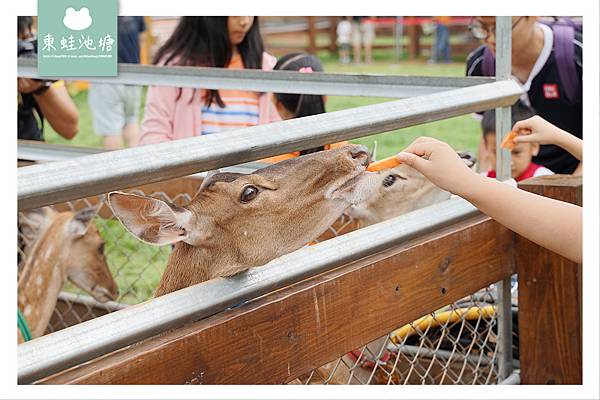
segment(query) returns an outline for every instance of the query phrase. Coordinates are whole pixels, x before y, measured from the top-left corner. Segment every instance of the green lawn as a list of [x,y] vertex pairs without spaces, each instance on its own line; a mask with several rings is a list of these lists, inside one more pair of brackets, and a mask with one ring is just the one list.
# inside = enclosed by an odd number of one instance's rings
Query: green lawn
[[[119,222],[114,220],[107,221],[98,219],[97,224],[106,243],[106,252],[109,265],[119,285],[121,302],[135,304],[150,297],[163,271],[171,249],[169,245],[159,248],[143,244],[127,233]],[[457,149],[475,151],[480,135],[479,124],[469,115],[454,118],[375,135],[352,141],[370,146],[377,140],[377,158],[387,157],[399,151],[417,137],[423,135],[432,136],[448,142]],[[337,61],[326,54],[322,57],[326,71],[340,73],[369,73],[437,76],[464,76],[464,64],[458,63],[429,65],[421,62],[411,62],[393,63],[384,55],[375,53],[375,63],[368,65],[340,65]],[[87,92],[83,91],[72,96],[80,112],[80,129],[76,137],[71,142],[61,138],[46,124],[46,140],[51,143],[71,144],[80,146],[101,147],[101,138],[92,132],[91,117],[87,102]],[[328,96],[327,111],[338,111],[391,100],[379,98]],[[70,286],[66,290],[77,291],[74,287]]]

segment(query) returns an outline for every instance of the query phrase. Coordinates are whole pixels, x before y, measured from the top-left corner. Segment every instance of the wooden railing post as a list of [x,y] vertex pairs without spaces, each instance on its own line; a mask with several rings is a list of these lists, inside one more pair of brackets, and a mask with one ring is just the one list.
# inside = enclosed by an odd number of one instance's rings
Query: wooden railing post
[[[517,235],[516,242],[516,268],[519,279],[519,342],[521,377],[521,384],[582,384],[582,266],[541,247]],[[557,175],[534,178],[521,182],[519,187],[530,192],[582,206],[582,177]]]
[[309,39],[308,43],[307,52],[311,54],[316,54],[317,49],[316,40],[316,20],[314,16],[309,16],[308,18],[307,16],[308,22],[308,39]]

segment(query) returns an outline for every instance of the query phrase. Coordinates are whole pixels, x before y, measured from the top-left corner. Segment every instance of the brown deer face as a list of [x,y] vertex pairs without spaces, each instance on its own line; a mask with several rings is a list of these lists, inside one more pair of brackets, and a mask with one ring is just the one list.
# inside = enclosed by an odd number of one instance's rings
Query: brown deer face
[[71,241],[70,245],[65,247],[68,252],[66,259],[66,274],[68,279],[78,287],[92,295],[97,301],[104,302],[117,299],[118,289],[107,265],[104,253],[104,243],[94,222],[93,217],[97,210],[93,208],[88,208],[76,212],[66,226],[68,233],[67,238]]
[[[366,226],[389,219],[414,210],[441,202],[450,198],[450,193],[444,191],[433,184],[423,175],[415,169],[403,164],[394,168],[377,173],[378,188],[364,201],[348,210],[348,214],[359,221],[361,226]],[[460,151],[459,155],[470,168],[475,164],[475,157],[470,153]]]
[[114,213],[131,233],[146,242],[157,245],[182,241],[192,246],[214,250],[223,254],[234,264],[250,267],[263,264],[281,255],[301,247],[324,231],[351,205],[363,201],[378,185],[374,174],[365,171],[369,157],[365,146],[349,145],[338,149],[316,153],[284,161],[249,174],[217,173],[206,178],[196,196],[187,207],[183,208],[155,199],[115,192],[109,194],[109,203]]

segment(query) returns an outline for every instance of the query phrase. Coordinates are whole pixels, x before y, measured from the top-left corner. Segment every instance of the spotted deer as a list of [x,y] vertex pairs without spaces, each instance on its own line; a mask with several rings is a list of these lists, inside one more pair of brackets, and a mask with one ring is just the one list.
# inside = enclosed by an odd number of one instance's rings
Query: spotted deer
[[132,234],[144,242],[155,245],[175,244],[167,266],[155,293],[158,296],[217,277],[231,276],[253,267],[263,265],[280,256],[298,249],[319,236],[350,206],[364,201],[377,184],[374,174],[366,171],[370,156],[364,146],[348,145],[337,149],[315,153],[283,161],[248,174],[230,173],[218,173],[207,176],[196,195],[187,206],[182,207],[149,197],[113,192],[108,195],[108,202],[114,214]]
[[[118,290],[106,263],[104,252],[104,243],[93,221],[97,208],[88,208],[75,212],[69,211],[59,212],[48,207],[23,214],[25,233],[28,238],[22,270],[18,282],[18,306],[26,321],[33,339],[44,334],[56,305],[59,293],[67,279],[83,290],[91,294],[97,301],[104,302],[117,299]],[[18,343],[23,341],[22,333],[18,330]]]

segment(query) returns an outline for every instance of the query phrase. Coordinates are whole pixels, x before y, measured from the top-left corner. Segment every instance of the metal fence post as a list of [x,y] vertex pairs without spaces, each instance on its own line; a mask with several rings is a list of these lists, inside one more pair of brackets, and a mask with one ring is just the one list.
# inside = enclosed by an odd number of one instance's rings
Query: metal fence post
[[[512,372],[512,315],[511,292],[511,278],[509,277],[497,283],[498,295],[498,357],[499,363],[498,380],[502,381],[509,377]],[[496,77],[497,81],[511,79],[511,44],[512,22],[511,16],[496,16]],[[503,181],[511,178],[510,159],[510,154],[508,150],[502,149],[500,145],[504,137],[511,129],[511,107],[506,107],[496,108],[496,165],[497,179]]]

